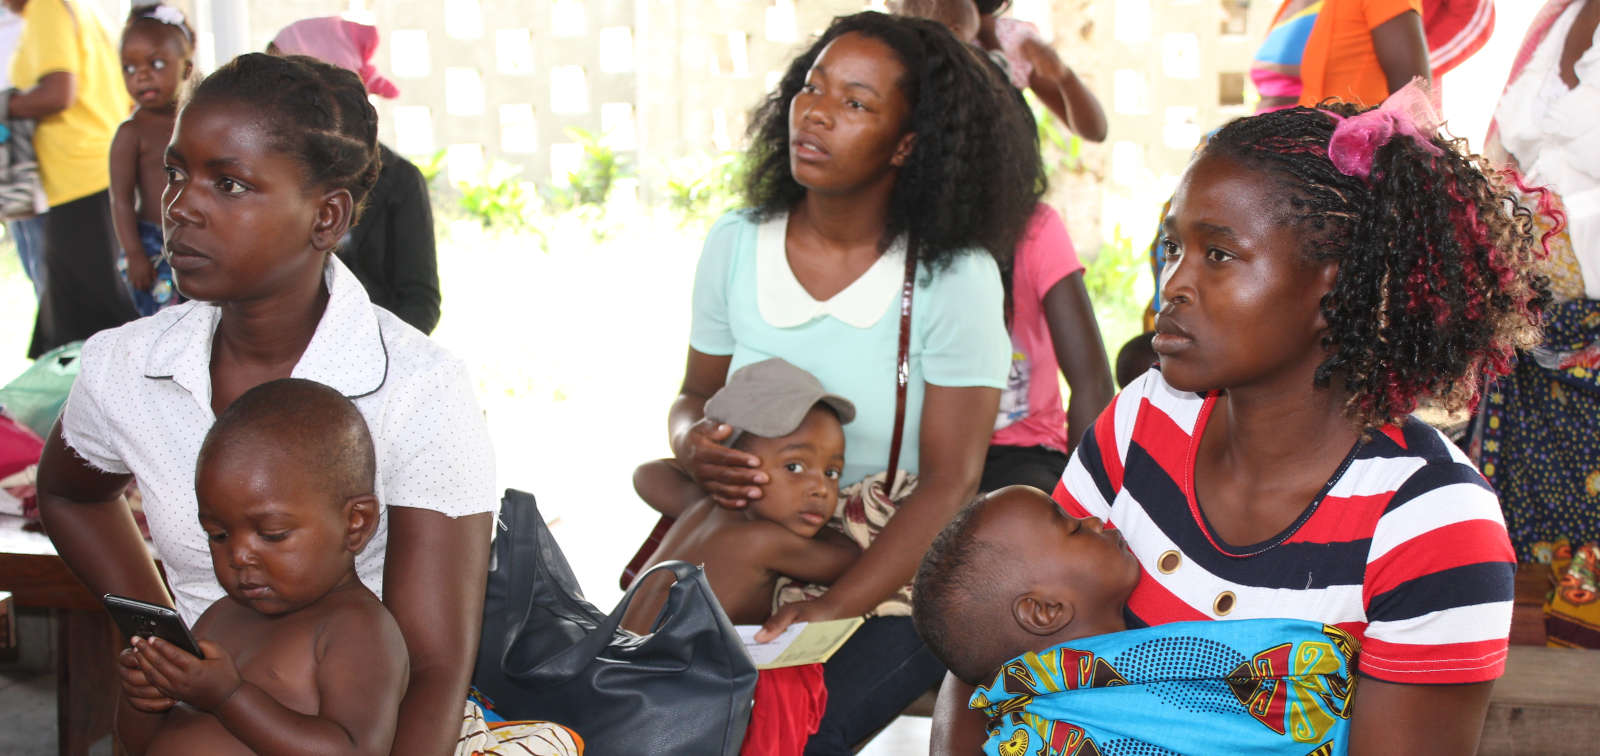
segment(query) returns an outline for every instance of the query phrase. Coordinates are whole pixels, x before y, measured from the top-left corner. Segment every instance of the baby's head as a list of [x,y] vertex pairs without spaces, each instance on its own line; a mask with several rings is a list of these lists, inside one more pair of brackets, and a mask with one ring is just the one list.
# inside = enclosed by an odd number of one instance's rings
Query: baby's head
[[180,87],[193,73],[194,34],[181,11],[172,6],[157,4],[135,7],[131,10],[121,39],[121,60],[125,86],[140,108],[157,109],[172,107],[177,100]]
[[983,496],[960,512],[934,540],[914,579],[913,621],[932,652],[961,680],[975,685],[984,683],[1006,662],[1021,653],[1040,650],[1081,637],[1126,629],[1121,611],[1140,576],[1140,566],[1115,530],[1104,528],[1100,520],[1071,518],[1045,493],[1028,486],[1010,486]]
[[855,405],[842,397],[826,392],[816,377],[778,357],[744,366],[730,375],[725,385],[706,401],[705,417],[736,429],[730,444],[735,448],[756,455],[769,478],[760,498],[752,500],[747,511],[750,515],[775,522],[804,537],[814,536],[832,515],[838,499],[839,480],[844,464],[845,441],[842,425],[854,419]]
[[272,381],[252,388],[228,406],[207,434],[197,458],[196,483],[200,524],[207,533],[216,577],[231,598],[266,615],[286,614],[308,606],[335,589],[359,583],[354,568],[354,557],[364,549],[378,528],[381,508],[374,494],[375,450],[366,423],[354,404],[332,388],[310,381],[290,378]]

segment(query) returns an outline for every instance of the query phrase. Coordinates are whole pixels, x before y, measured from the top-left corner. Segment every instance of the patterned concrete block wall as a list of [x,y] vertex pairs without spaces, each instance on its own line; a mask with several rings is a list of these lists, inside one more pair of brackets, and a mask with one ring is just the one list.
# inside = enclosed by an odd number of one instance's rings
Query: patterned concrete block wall
[[[262,49],[281,26],[308,16],[338,14],[375,24],[383,31],[376,62],[403,90],[398,100],[378,102],[383,140],[405,154],[422,157],[447,149],[451,181],[475,181],[496,161],[518,167],[524,179],[546,184],[579,167],[581,152],[566,131],[573,126],[602,136],[636,168],[646,188],[660,180],[675,157],[741,148],[748,115],[794,55],[835,16],[883,4],[864,0],[167,0],[196,11],[202,47],[209,37],[207,22],[227,6],[244,8],[250,49]],[[1249,110],[1244,95],[1248,62],[1277,4],[1276,0],[1015,0],[1010,13],[1035,23],[1104,103],[1111,129],[1107,144],[1085,146],[1082,173],[1058,178],[1052,201],[1065,208],[1080,246],[1090,252],[1119,225],[1127,235],[1143,236],[1202,132]],[[127,0],[84,0],[100,7],[114,26],[126,12]]]
[[[1119,231],[1142,245],[1154,232],[1158,213],[1203,133],[1251,111],[1253,97],[1247,98],[1249,64],[1279,3],[1273,0],[1055,0],[1050,14],[1056,34],[1052,44],[1097,93],[1108,114],[1108,142],[1085,149],[1085,158],[1095,189],[1073,195],[1103,204],[1102,210],[1073,223],[1075,237],[1082,229],[1088,238],[1109,238]],[[1098,220],[1098,228],[1084,229]]]
[[837,13],[861,9],[861,0],[385,0],[368,4],[355,0],[330,7],[328,0],[276,0],[249,3],[250,35],[260,50],[279,28],[301,17],[337,13],[378,26],[384,34],[375,62],[402,88],[399,99],[379,102],[380,138],[404,154],[423,157],[445,149],[450,181],[475,181],[497,162],[521,168],[523,178],[540,183],[560,182],[581,164],[582,152],[567,130],[573,127],[601,136],[646,178],[646,187],[678,155],[726,151],[740,145],[747,113],[794,50]]
[[677,155],[721,152],[741,146],[749,114],[776,82],[789,62],[834,16],[858,11],[869,5],[861,0],[716,0],[696,2],[668,0],[640,0],[640,28],[648,29],[641,52],[640,105],[644,127],[642,151],[657,162]]

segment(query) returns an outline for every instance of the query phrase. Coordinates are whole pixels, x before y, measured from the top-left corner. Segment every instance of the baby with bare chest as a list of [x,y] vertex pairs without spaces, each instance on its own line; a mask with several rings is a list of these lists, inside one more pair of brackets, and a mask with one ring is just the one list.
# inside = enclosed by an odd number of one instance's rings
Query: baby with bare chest
[[[740,510],[721,507],[668,460],[646,463],[635,472],[635,487],[648,504],[676,520],[649,561],[680,560],[703,565],[711,588],[731,621],[740,624],[760,624],[772,614],[774,589],[779,575],[828,585],[857,559],[861,550],[842,533],[822,526],[835,514],[845,448],[842,425],[855,417],[854,405],[842,397],[827,393],[813,375],[781,359],[773,358],[739,368],[706,403],[706,416],[737,429],[740,435],[730,440],[732,447],[758,455],[769,478],[763,496]],[[649,631],[671,584],[671,575],[657,575],[640,588],[623,619],[623,628],[642,633]]]
[[378,528],[381,508],[374,494],[375,454],[367,426],[355,405],[331,388],[301,379],[281,379],[252,388],[226,409],[207,435],[197,461],[196,484],[200,523],[207,533],[216,576],[227,594],[200,617],[193,629],[205,658],[198,658],[161,639],[136,637],[119,658],[123,694],[116,733],[130,754],[389,753],[409,672],[406,646],[397,623],[378,597],[359,580],[353,562]]

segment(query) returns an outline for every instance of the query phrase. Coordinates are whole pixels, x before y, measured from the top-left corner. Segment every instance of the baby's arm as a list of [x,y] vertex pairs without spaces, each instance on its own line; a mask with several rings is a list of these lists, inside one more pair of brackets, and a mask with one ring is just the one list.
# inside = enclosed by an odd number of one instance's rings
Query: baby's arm
[[110,149],[110,194],[112,218],[116,237],[126,256],[129,281],[139,291],[149,291],[154,281],[155,271],[145,254],[142,242],[139,237],[135,196],[138,190],[138,158],[139,148],[136,130],[131,117],[117,129]]
[[693,504],[707,495],[678,465],[674,459],[662,459],[645,463],[636,468],[633,477],[634,488],[639,496],[654,509],[670,518],[677,519]]
[[115,721],[116,736],[124,751],[132,756],[142,756],[153,738],[163,724],[174,702],[148,683],[138,664],[137,653],[133,648],[123,650],[117,658],[122,689]]
[[214,716],[232,734],[257,754],[361,754],[365,756],[388,756],[393,740],[400,702],[408,681],[408,659],[403,637],[392,617],[375,607],[373,611],[343,611],[330,620],[317,640],[317,685],[320,710],[316,716],[291,711],[258,686],[239,678],[233,660],[221,647],[208,641],[199,641],[207,659],[198,659],[162,640],[141,641],[143,668],[161,691]]
[[755,529],[759,536],[750,540],[762,562],[767,568],[800,581],[827,585],[838,579],[861,555],[861,549],[840,532],[825,527],[815,537],[805,538],[773,523],[759,523],[768,526]]
[[[141,666],[140,639],[130,639],[134,642],[117,657],[122,688],[115,724],[116,735],[125,752],[133,756],[141,756],[164,724],[167,714],[176,703],[152,682]],[[208,633],[217,605],[213,604],[196,622],[191,631],[198,637],[205,637]]]

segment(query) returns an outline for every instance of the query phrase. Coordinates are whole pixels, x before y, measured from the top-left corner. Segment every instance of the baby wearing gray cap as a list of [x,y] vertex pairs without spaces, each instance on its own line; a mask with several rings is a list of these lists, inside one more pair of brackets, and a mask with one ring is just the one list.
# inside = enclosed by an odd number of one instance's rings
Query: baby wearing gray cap
[[[635,472],[635,488],[649,505],[675,520],[644,567],[667,559],[702,564],[712,589],[731,621],[738,624],[761,624],[770,616],[777,577],[783,575],[808,583],[831,584],[857,559],[861,550],[840,532],[822,527],[835,513],[846,440],[841,426],[855,418],[854,404],[825,390],[813,375],[777,357],[741,367],[705,402],[705,418],[735,429],[727,445],[756,456],[769,481],[761,488],[762,495],[741,508],[720,507],[684,473],[673,459],[645,463]],[[664,601],[673,577],[662,573],[640,587],[623,619],[623,628],[647,633]]]

